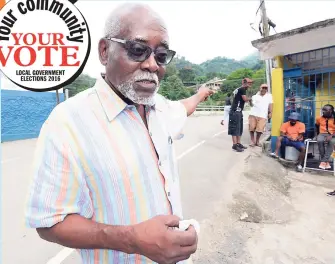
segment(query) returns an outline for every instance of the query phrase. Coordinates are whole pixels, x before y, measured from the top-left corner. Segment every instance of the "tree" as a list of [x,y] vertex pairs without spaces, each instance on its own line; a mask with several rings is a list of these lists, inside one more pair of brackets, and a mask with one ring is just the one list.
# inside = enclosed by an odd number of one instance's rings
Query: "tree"
[[165,80],[169,77],[173,75],[178,75],[179,73],[179,72],[174,61],[172,61],[168,66],[167,64],[165,75],[163,79],[164,80]]
[[69,90],[69,97],[71,97],[81,92],[94,86],[96,79],[89,76],[90,75],[84,74],[82,74],[78,76],[77,79],[70,84],[64,87],[64,88]]
[[207,81],[214,79],[216,76],[217,78],[218,73],[214,72],[210,72],[206,74]]
[[242,80],[244,78],[251,78],[253,74],[253,71],[251,69],[247,68],[242,68],[240,69],[239,69],[233,72],[228,76],[227,75],[227,80],[231,80],[238,79]]
[[196,77],[196,75],[193,69],[191,68],[193,67],[185,67],[179,70],[179,77],[182,81],[183,82],[194,82]]
[[191,94],[189,90],[184,87],[183,83],[180,78],[176,75],[172,75],[167,78],[167,79],[162,81],[160,86],[159,93],[165,97],[171,100],[178,100],[186,98],[190,96],[191,96]]
[[207,77],[205,76],[198,76],[195,78],[195,82],[198,84],[202,84],[206,82],[207,81],[208,81]]
[[260,90],[259,89],[260,85],[267,82],[266,80],[266,76],[265,67],[254,72],[251,78],[254,80],[254,83],[252,87],[249,92],[252,94],[258,93],[256,92]]

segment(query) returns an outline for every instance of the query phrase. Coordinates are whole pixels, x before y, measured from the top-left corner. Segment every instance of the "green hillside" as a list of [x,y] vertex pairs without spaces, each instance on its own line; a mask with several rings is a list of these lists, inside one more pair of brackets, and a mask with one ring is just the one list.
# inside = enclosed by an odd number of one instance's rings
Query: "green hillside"
[[220,73],[228,75],[233,72],[239,69],[244,68],[248,68],[256,70],[263,68],[264,63],[259,60],[259,56],[257,52],[246,57],[241,60],[237,60],[225,57],[216,57],[210,60],[208,60],[200,64],[194,64],[184,58],[186,57],[178,57],[174,58],[174,62],[178,70],[185,68],[191,68],[197,76],[201,76],[210,73]]

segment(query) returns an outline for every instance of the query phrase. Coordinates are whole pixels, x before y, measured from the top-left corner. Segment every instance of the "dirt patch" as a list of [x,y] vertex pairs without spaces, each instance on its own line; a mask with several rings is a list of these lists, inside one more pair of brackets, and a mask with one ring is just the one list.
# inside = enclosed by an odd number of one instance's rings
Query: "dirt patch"
[[233,203],[229,205],[230,211],[233,215],[241,221],[257,223],[274,224],[278,224],[287,223],[291,218],[292,207],[289,195],[290,182],[287,178],[288,173],[286,169],[273,159],[266,157],[259,153],[253,152],[246,158],[244,169],[240,179],[240,188],[236,190],[233,196]]
[[288,174],[287,168],[286,170],[282,165],[271,158],[254,152],[249,157],[246,161],[244,172],[244,176],[251,180],[252,180],[266,186],[279,192],[286,196],[288,195],[288,191],[290,187],[290,181],[286,177]]
[[245,195],[241,194],[243,193],[239,193],[234,195],[235,204],[228,206],[230,207],[230,211],[237,219],[238,217],[240,221],[258,223],[264,222],[268,222],[272,219],[271,218],[270,216],[265,214],[262,210],[255,202]]

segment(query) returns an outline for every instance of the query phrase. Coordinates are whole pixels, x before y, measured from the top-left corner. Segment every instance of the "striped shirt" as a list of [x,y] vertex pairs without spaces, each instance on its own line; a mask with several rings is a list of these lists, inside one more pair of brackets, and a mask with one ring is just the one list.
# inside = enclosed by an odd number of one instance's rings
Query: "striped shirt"
[[[177,137],[187,118],[186,108],[180,102],[170,101],[157,94],[155,106],[146,107],[148,130],[134,106],[126,104],[121,98],[117,96],[104,80],[100,77],[93,88],[86,90],[58,105],[52,112],[42,127],[38,140],[33,168],[34,179],[30,190],[26,214],[26,224],[32,228],[51,227],[60,222],[69,214],[77,214],[100,223],[115,225],[132,225],[149,219],[160,214],[175,214],[182,218],[179,180],[172,140]],[[143,256],[126,254],[122,252],[110,250],[84,250],[79,250],[83,264],[142,263],[155,263]]]

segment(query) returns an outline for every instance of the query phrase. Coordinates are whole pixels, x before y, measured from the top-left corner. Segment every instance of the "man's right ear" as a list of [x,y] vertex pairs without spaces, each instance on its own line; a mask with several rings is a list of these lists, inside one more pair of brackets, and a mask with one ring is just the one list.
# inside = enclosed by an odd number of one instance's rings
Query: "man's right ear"
[[106,65],[107,65],[109,53],[108,50],[108,44],[106,39],[100,39],[99,44],[98,42],[98,47],[99,57],[101,64],[105,66]]

